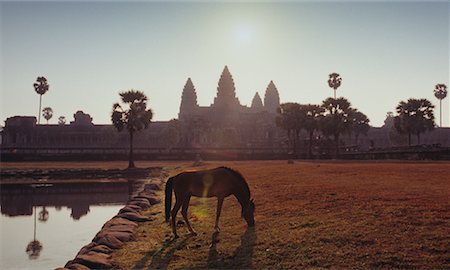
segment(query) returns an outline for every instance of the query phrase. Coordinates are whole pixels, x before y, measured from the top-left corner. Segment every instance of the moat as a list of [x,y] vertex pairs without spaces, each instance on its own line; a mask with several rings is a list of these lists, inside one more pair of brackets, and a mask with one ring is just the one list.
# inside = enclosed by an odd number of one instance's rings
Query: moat
[[81,247],[89,243],[105,222],[118,213],[128,199],[131,189],[131,185],[125,181],[101,183],[40,184],[36,185],[1,185],[1,215],[0,220],[1,228],[0,269],[53,269],[61,266],[74,257]]

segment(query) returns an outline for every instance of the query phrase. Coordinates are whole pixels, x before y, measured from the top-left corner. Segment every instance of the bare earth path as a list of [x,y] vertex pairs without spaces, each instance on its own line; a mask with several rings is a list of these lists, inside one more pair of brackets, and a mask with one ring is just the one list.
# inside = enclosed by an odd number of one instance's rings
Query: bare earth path
[[285,161],[244,161],[240,162],[212,162],[200,167],[169,164],[172,174],[187,169],[200,169],[225,165],[240,171],[247,180],[256,203],[256,228],[248,231],[244,220],[240,218],[240,207],[233,196],[225,201],[221,219],[221,231],[216,242],[212,238],[216,201],[212,199],[191,199],[190,218],[199,236],[191,237],[184,225],[179,228],[180,238],[173,241],[169,227],[163,222],[163,203],[151,209],[146,215],[154,214],[154,220],[141,226],[135,242],[130,242],[122,249],[113,253],[113,259],[118,268],[128,269],[181,268],[289,268],[293,269],[330,267],[345,268],[397,268],[450,269],[450,162],[297,162],[289,166]]

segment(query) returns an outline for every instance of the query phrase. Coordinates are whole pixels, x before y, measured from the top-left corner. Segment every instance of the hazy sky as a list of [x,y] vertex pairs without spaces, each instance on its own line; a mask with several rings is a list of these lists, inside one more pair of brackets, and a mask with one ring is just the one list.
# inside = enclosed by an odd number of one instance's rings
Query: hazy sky
[[[436,83],[449,84],[449,2],[366,2],[329,2],[241,3],[137,2],[133,3],[117,2],[1,2],[1,92],[0,125],[8,117],[16,115],[37,116],[39,99],[32,86],[38,76],[46,76],[50,84],[50,91],[43,96],[43,106],[53,107],[54,116],[49,123],[56,123],[59,116],[64,115],[71,122],[77,109],[89,113],[97,124],[110,123],[111,105],[119,100],[118,92],[132,88],[144,91],[154,112],[154,120],[168,120],[178,117],[181,93],[187,78],[191,77],[196,89],[200,106],[209,106],[216,94],[217,83],[224,66],[228,65],[235,82],[237,96],[242,104],[250,105],[256,90],[263,96],[269,81],[273,80],[279,91],[281,102],[319,103],[333,94],[327,83],[328,73],[339,72],[344,80],[337,92],[338,96],[344,96],[357,108],[369,117],[373,126],[382,126],[387,111],[394,111],[398,103],[411,97],[428,99],[438,106],[438,102],[432,91]],[[449,126],[449,96],[443,103],[444,125]]]

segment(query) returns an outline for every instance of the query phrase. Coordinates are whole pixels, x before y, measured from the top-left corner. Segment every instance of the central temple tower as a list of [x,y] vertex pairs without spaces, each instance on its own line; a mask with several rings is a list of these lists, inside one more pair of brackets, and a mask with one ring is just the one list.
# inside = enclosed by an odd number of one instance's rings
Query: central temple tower
[[241,105],[237,97],[236,98],[235,87],[234,82],[232,76],[229,71],[227,66],[225,66],[218,83],[217,91],[217,95],[214,100],[212,107],[216,108],[222,112],[227,112],[231,111],[238,112]]

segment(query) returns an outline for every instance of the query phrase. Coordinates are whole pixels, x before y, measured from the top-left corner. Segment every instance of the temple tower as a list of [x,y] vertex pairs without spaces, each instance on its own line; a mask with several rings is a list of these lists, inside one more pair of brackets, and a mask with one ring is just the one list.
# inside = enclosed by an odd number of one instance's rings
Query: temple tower
[[260,96],[258,92],[256,92],[254,97],[253,98],[251,106],[252,111],[256,112],[260,112],[264,110],[264,107]]
[[264,100],[264,106],[266,110],[270,113],[277,113],[277,111],[280,105],[280,100],[278,91],[276,87],[273,82],[271,80],[266,90]]
[[184,119],[195,114],[198,108],[197,97],[196,93],[195,88],[191,80],[191,78],[188,78],[186,83],[183,89],[181,102],[180,107],[179,115],[179,119]]
[[225,66],[218,83],[217,91],[217,95],[214,100],[212,106],[222,111],[237,110],[241,106],[239,101],[235,93],[235,87],[234,82],[232,76],[229,71],[227,66]]

